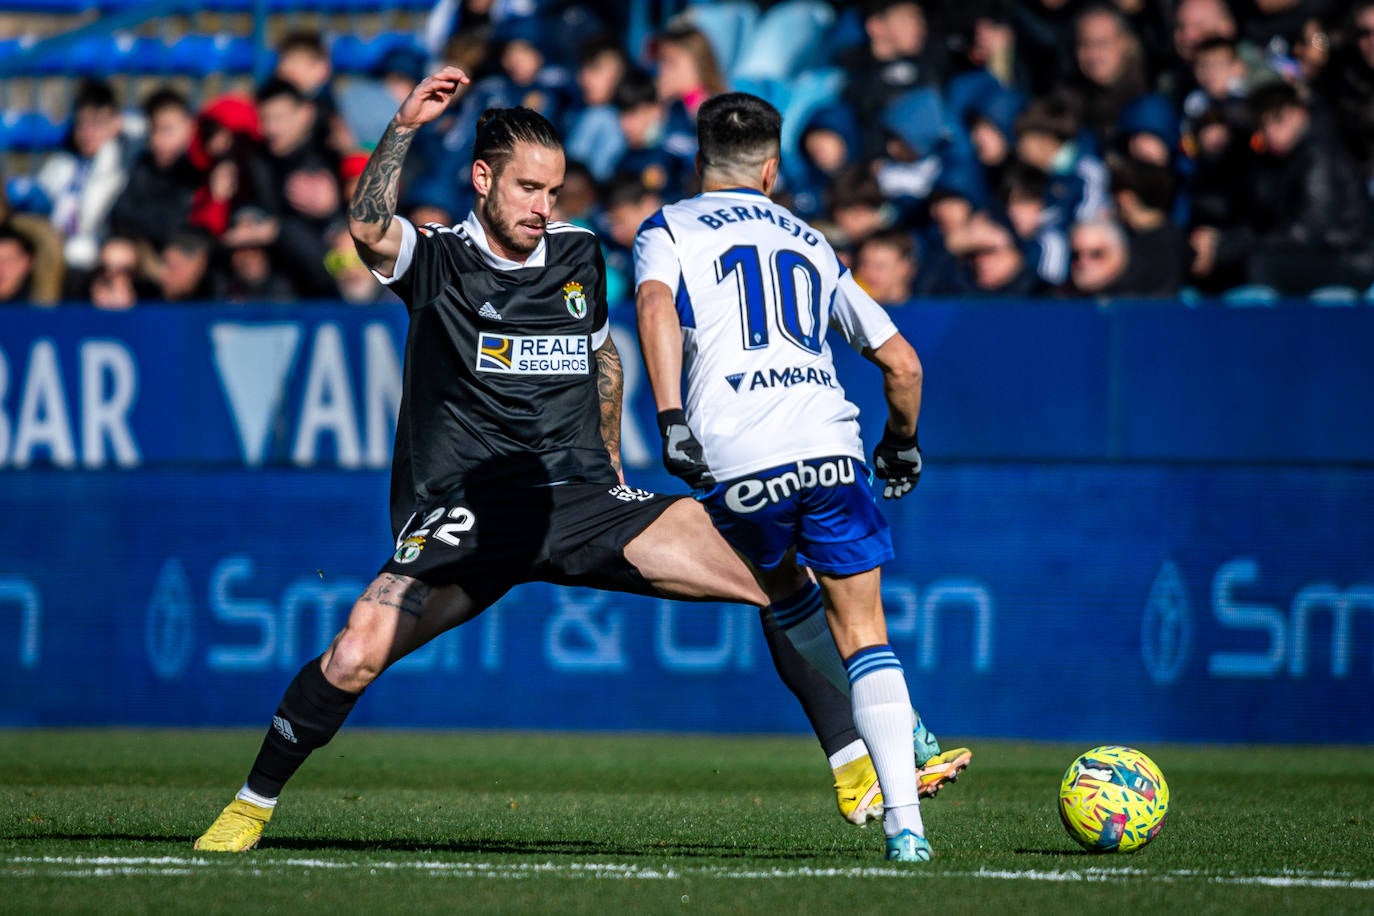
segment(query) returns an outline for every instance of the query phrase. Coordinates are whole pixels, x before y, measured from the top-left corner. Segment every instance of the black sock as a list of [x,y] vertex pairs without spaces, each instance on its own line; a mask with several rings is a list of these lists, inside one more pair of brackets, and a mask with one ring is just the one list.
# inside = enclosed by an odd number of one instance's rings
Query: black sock
[[247,779],[248,789],[267,798],[276,798],[284,785],[313,751],[327,744],[340,728],[361,694],[351,694],[329,683],[323,674],[320,657],[306,663],[287,688]]
[[774,665],[784,683],[798,699],[827,757],[860,739],[853,723],[851,701],[800,654],[777,622],[770,607],[759,610],[765,637]]

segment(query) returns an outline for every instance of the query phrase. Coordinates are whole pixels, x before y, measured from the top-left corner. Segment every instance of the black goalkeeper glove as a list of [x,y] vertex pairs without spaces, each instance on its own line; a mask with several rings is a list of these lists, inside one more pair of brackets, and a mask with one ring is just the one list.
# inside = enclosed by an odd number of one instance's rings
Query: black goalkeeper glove
[[663,462],[667,471],[682,480],[695,490],[707,490],[714,486],[716,481],[704,459],[704,448],[691,431],[682,408],[659,411],[657,418],[663,440],[662,453]]
[[908,439],[897,436],[889,426],[885,426],[884,433],[874,452],[874,468],[876,476],[886,481],[883,496],[889,499],[898,499],[912,490],[918,484],[922,468],[922,458],[916,433]]

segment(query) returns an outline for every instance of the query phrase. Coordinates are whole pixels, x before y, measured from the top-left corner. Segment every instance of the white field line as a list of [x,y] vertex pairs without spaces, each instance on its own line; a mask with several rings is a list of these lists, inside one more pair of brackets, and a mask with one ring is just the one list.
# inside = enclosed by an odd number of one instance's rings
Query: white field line
[[445,877],[519,879],[543,876],[649,881],[700,878],[763,880],[806,878],[967,878],[1017,881],[1118,883],[1135,880],[1212,883],[1287,888],[1316,888],[1374,890],[1374,879],[1355,878],[1335,873],[1289,871],[1266,875],[1212,874],[1194,870],[1152,871],[1133,867],[1068,869],[981,869],[974,871],[941,871],[923,867],[857,866],[849,868],[796,866],[764,868],[734,868],[727,866],[692,866],[648,867],[631,863],[574,862],[512,863],[445,861],[390,861],[346,862],[309,857],[255,861],[250,858],[72,856],[0,857],[0,875],[12,877],[54,877],[185,876],[213,868],[235,874],[263,875],[287,869],[333,871],[410,871]]

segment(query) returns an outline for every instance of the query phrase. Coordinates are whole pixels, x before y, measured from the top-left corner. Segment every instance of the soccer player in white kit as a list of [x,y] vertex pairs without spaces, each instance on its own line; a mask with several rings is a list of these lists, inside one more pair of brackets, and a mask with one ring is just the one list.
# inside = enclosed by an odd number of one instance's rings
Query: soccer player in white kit
[[781,116],[769,103],[747,93],[726,93],[705,102],[697,116],[703,193],[663,208],[641,226],[635,247],[639,333],[663,434],[665,467],[693,487],[727,540],[752,564],[776,617],[805,657],[851,695],[854,723],[877,772],[885,807],[886,858],[922,862],[932,857],[919,810],[911,702],[901,665],[888,643],[880,593],[880,564],[893,558],[890,532],[872,494],[855,406],[845,398],[824,336],[830,326],[881,368],[889,418],[873,464],[889,498],[901,498],[917,483],[922,465],[916,434],[922,383],[920,360],[879,305],[860,288],[821,234],[769,198],[779,168]]

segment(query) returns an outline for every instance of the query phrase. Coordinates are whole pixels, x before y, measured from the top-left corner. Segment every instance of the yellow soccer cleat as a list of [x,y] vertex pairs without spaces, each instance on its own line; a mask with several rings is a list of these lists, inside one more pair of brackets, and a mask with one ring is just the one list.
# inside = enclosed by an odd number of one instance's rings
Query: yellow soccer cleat
[[274,809],[259,806],[236,798],[220,814],[204,835],[195,841],[193,849],[211,852],[245,852],[255,847],[261,838],[264,827],[271,817]]
[[[883,814],[883,798],[871,758],[866,754],[834,770],[837,802],[841,815],[852,824],[862,827],[873,821],[881,819]],[[935,796],[943,786],[956,781],[971,762],[972,754],[968,748],[955,748],[932,756],[916,772],[919,798],[930,798]]]
[[972,760],[972,752],[966,748],[955,748],[932,756],[917,770],[918,798],[934,797],[943,786],[956,781]]
[[882,797],[876,774],[869,755],[864,755],[833,770],[835,778],[834,788],[837,794],[837,802],[841,815],[852,824],[863,827],[872,821],[881,819],[883,811]]

